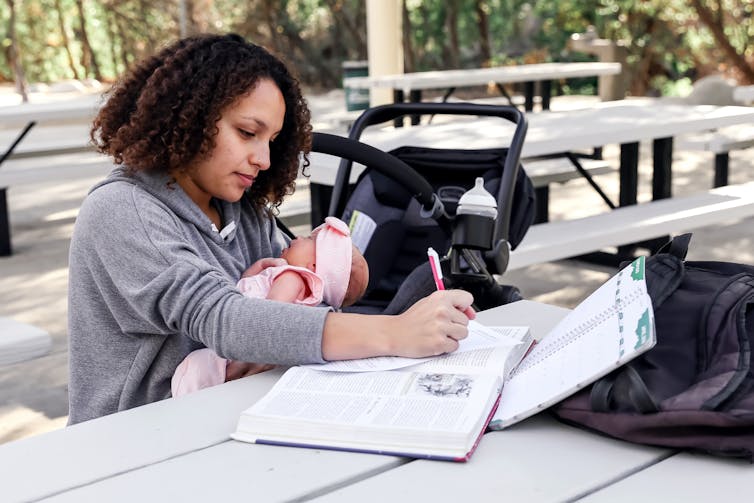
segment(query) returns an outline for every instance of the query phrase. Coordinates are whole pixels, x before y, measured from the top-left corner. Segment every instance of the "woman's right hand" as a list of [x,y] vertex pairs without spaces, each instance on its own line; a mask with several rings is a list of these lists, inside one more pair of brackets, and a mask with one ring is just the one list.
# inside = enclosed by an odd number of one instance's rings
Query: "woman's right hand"
[[434,291],[431,295],[420,300],[405,312],[396,316],[397,329],[393,333],[393,352],[396,356],[417,357],[432,356],[455,351],[458,347],[458,342],[468,336],[468,322],[476,316],[471,306],[474,297],[468,292],[461,290]]
[[322,355],[325,360],[342,360],[380,356],[427,357],[454,351],[458,348],[458,342],[468,336],[468,321],[476,316],[471,307],[473,296],[468,292],[461,290],[434,291],[431,295],[420,300],[402,314],[393,316],[379,315],[366,315],[350,313],[330,313],[326,319],[322,342]]

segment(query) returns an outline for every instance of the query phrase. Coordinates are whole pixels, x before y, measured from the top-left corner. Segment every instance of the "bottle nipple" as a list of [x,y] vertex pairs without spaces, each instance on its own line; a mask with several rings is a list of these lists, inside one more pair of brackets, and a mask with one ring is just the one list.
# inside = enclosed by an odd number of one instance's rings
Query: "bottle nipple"
[[497,216],[497,204],[495,199],[484,187],[484,181],[482,177],[477,177],[474,186],[462,195],[458,202],[458,207],[457,214],[475,214],[487,216],[494,218]]

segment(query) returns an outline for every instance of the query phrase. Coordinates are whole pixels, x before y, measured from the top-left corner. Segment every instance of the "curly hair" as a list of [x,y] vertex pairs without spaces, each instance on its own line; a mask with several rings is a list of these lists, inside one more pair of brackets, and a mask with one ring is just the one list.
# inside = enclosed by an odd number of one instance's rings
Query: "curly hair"
[[250,92],[261,79],[271,79],[282,93],[286,108],[282,129],[270,147],[271,169],[262,171],[246,195],[255,206],[260,207],[269,203],[278,207],[284,196],[293,192],[302,152],[304,165],[308,165],[307,155],[311,148],[310,112],[304,99],[298,82],[282,61],[263,48],[248,42],[237,34],[192,36],[175,42],[133,68],[106,94],[106,101],[93,123],[90,135],[99,152],[112,156],[116,163],[122,164],[131,172],[143,170],[159,170],[177,172],[188,169],[192,161],[205,158],[213,151],[218,130],[217,124],[224,110],[236,100]]

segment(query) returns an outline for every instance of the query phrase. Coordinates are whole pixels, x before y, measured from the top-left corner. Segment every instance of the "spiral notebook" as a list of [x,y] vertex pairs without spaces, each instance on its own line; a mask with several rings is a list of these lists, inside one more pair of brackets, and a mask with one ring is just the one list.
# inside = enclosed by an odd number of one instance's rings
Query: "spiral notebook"
[[580,304],[533,347],[505,384],[499,406],[488,428],[495,430],[502,429],[541,411],[567,397],[653,347],[656,343],[652,303],[647,291],[644,272],[645,258],[639,257],[604,284]]

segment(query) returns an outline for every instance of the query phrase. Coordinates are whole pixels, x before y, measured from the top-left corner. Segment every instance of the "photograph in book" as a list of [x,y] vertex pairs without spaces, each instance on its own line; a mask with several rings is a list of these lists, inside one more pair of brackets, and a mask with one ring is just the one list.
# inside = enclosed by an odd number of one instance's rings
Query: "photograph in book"
[[489,425],[491,429],[503,429],[545,409],[590,384],[653,347],[656,343],[653,306],[645,282],[645,257],[639,257],[600,287],[572,311],[533,347],[517,367],[507,382],[498,408]]
[[373,358],[290,368],[263,398],[242,413],[232,438],[246,442],[377,453],[420,458],[460,461],[469,459],[486,427],[498,401],[504,380],[512,371],[533,343],[529,327],[486,327],[474,321],[470,327],[470,335],[458,351],[432,358]]

